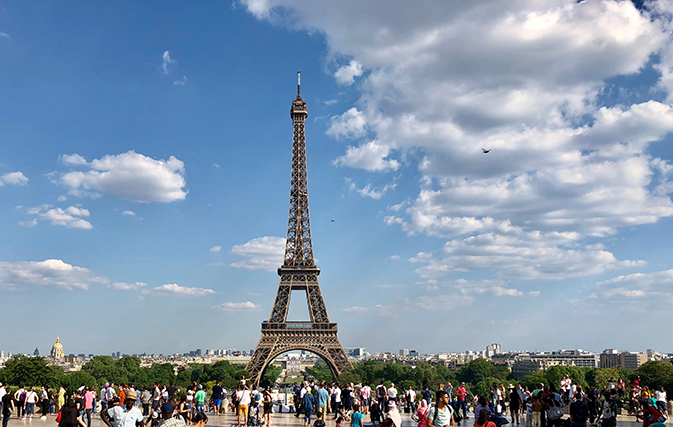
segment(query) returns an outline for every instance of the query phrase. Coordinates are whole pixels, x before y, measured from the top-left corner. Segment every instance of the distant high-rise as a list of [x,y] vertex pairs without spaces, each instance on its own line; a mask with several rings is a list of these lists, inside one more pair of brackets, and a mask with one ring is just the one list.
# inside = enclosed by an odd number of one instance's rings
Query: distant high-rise
[[615,349],[605,349],[599,356],[599,368],[620,368],[620,359],[619,352]]
[[400,349],[399,351],[399,355],[404,357],[409,356],[409,349]]
[[418,357],[418,353],[417,350],[413,349],[409,351],[409,357]]

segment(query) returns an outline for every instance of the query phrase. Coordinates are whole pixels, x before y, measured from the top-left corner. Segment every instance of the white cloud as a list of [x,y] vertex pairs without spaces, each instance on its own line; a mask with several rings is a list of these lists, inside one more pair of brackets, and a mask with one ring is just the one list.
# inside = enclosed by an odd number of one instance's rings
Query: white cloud
[[86,290],[92,285],[109,283],[108,279],[102,276],[97,276],[86,268],[70,265],[59,259],[50,259],[40,262],[0,262],[0,288],[4,289],[21,290],[34,286],[49,287],[55,287],[68,290]]
[[[140,202],[171,202],[185,199],[187,191],[183,190],[186,184],[185,178],[184,163],[172,156],[167,160],[156,160],[133,151],[117,155],[108,155],[85,164],[91,168],[88,172],[73,171],[58,175],[53,175],[51,179],[69,189],[69,194],[80,197],[88,196],[93,198],[100,197],[102,192],[115,195],[120,198]],[[72,155],[67,158],[71,159],[79,155]]]
[[333,105],[339,102],[338,101],[337,99],[330,99],[325,101],[324,100],[324,105],[328,106]]
[[33,220],[29,221],[20,221],[18,224],[24,227],[28,228],[32,228],[36,226],[37,226],[37,218],[33,218]]
[[366,135],[366,121],[363,113],[354,107],[340,115],[332,118],[327,134],[339,139],[342,137],[352,139],[359,138]]
[[67,200],[66,196],[62,195],[59,195],[57,199],[58,202],[63,202]]
[[174,82],[173,84],[178,86],[182,86],[186,85],[188,79],[187,78],[184,74],[181,78],[175,81]]
[[381,198],[388,190],[395,189],[397,185],[394,183],[387,184],[379,190],[375,189],[372,185],[368,183],[364,188],[358,188],[355,182],[348,178],[345,179],[350,191],[355,191],[363,197],[368,197],[377,200]]
[[5,175],[0,175],[0,186],[4,186],[5,184],[12,185],[17,185],[21,186],[26,185],[29,180],[23,173],[18,171],[14,172],[3,174]]
[[345,85],[350,85],[354,83],[354,78],[363,75],[363,69],[361,64],[354,60],[351,60],[349,64],[341,67],[333,74],[338,83]]
[[124,211],[121,213],[126,216],[132,216],[132,217],[136,216],[136,213],[132,211],[128,210]]
[[248,301],[245,302],[226,302],[213,307],[214,310],[222,311],[227,312],[255,311],[260,310],[260,306]]
[[71,154],[73,155],[64,154],[59,157],[59,158],[63,164],[75,166],[86,165],[88,164],[85,158],[78,154]]
[[[90,217],[90,212],[86,209],[80,208],[75,206],[71,206],[65,209],[59,208],[53,208],[49,205],[43,205],[27,209],[28,215],[36,215],[41,219],[49,222],[53,225],[63,226],[67,228],[89,229],[93,228],[92,224],[81,217]],[[35,219],[29,223],[20,223],[21,225],[28,226],[33,226],[37,224]]]
[[4,32],[0,32],[0,38],[3,38],[7,39],[11,38],[9,34]]
[[593,297],[598,298],[603,301],[616,301],[646,303],[650,305],[673,304],[673,269],[669,270],[646,273],[639,273],[619,276],[596,284]]
[[208,250],[212,253],[217,253],[221,251],[222,248],[223,247],[218,245],[211,248]]
[[390,258],[393,260],[399,260],[400,258],[400,256],[398,255],[392,255]]
[[[388,157],[393,151],[406,161],[421,157],[418,168],[422,175],[418,196],[405,211],[385,218],[386,223],[399,225],[409,234],[421,233],[446,239],[445,249],[418,271],[422,276],[471,271],[489,272],[498,278],[557,279],[597,274],[608,270],[639,265],[638,261],[620,261],[608,250],[587,243],[588,237],[603,238],[635,225],[654,223],[673,214],[671,165],[650,153],[648,147],[673,132],[673,35],[669,3],[652,2],[653,13],[639,11],[629,1],[502,1],[443,2],[411,10],[403,4],[374,4],[364,9],[357,0],[300,2],[293,0],[242,0],[252,14],[275,24],[324,33],[330,58],[350,58],[370,73],[362,77],[361,96],[354,107],[332,121],[328,134],[335,138],[372,139],[356,148],[351,146],[333,164],[375,171],[397,170],[401,163]],[[662,75],[659,87],[669,96],[666,102],[650,101],[603,106],[601,95],[610,77],[637,75],[652,58]],[[493,152],[483,155],[481,147],[493,148]]]
[[377,141],[370,141],[358,147],[348,146],[346,154],[336,159],[333,164],[339,166],[345,166],[355,168],[361,168],[370,171],[392,171],[397,170],[400,166],[399,161],[392,159],[386,160],[390,153],[390,148],[381,144]]
[[172,59],[169,51],[168,50],[163,53],[162,58],[162,69],[164,74],[168,74],[169,72],[169,65],[175,63],[176,61]]
[[166,296],[189,297],[196,297],[215,294],[214,290],[205,288],[187,287],[180,286],[176,284],[167,284],[150,289],[146,289],[142,291],[142,295],[147,296]]
[[253,239],[242,245],[237,245],[232,248],[232,253],[245,258],[230,265],[236,268],[240,268],[252,270],[257,269],[262,269],[270,271],[274,271],[282,265],[285,248],[285,238],[270,236],[261,237]]
[[139,290],[147,286],[147,284],[142,282],[128,283],[118,282],[112,283],[112,287],[119,290],[125,290],[134,291]]
[[359,306],[353,306],[351,307],[343,308],[342,311],[347,312],[367,312],[369,309],[365,307]]

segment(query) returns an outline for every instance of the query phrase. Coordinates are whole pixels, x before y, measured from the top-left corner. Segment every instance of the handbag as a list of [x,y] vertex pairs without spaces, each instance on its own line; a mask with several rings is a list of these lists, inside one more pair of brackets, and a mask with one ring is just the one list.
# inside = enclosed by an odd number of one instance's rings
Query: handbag
[[62,417],[62,413],[63,412],[59,411],[56,418],[56,422],[59,423],[60,423]]

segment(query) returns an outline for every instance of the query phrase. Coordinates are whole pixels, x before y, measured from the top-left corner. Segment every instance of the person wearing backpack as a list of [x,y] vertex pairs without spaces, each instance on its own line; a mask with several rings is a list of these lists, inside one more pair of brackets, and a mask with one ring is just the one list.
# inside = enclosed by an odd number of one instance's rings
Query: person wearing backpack
[[571,423],[571,427],[586,427],[587,423],[588,408],[584,401],[581,392],[574,395],[575,400],[571,404],[569,410],[570,417]]
[[376,392],[377,400],[379,407],[379,409],[383,411],[386,406],[386,402],[387,390],[384,384],[384,380],[381,380],[379,385],[376,388]]
[[618,390],[615,388],[604,392],[604,399],[602,402],[602,427],[616,427],[617,423],[618,395]]
[[450,399],[447,393],[442,390],[437,392],[436,397],[436,405],[429,410],[427,421],[427,427],[442,427],[446,426],[455,427],[455,420],[454,420],[452,407],[449,405]]
[[26,391],[23,387],[19,387],[14,396],[14,398],[17,403],[16,407],[18,418],[19,419],[21,419],[23,414],[25,417],[25,412],[24,408],[26,395]]
[[649,399],[642,399],[643,421],[643,427],[648,427],[655,423],[665,423],[666,419],[660,411],[653,405]]

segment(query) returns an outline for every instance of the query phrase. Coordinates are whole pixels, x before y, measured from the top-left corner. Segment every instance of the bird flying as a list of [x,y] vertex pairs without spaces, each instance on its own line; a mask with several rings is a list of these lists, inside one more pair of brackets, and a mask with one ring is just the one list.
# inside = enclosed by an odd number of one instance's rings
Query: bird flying
[[485,154],[490,152],[491,150],[492,149],[488,149],[482,148],[483,153],[485,153]]

